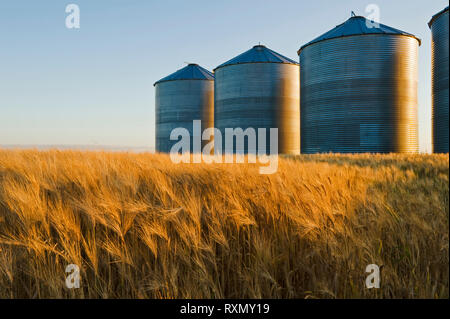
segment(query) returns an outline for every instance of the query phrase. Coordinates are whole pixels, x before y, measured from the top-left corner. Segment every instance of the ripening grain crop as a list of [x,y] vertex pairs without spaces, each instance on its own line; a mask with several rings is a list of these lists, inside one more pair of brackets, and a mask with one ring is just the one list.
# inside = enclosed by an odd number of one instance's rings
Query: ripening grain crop
[[[319,155],[281,158],[277,174],[259,175],[259,164],[173,164],[167,155],[61,151],[0,151],[0,298],[449,298],[449,155]],[[373,263],[381,266],[381,289],[365,289],[365,267]],[[81,289],[67,289],[65,283],[65,266],[76,263],[81,269]]]

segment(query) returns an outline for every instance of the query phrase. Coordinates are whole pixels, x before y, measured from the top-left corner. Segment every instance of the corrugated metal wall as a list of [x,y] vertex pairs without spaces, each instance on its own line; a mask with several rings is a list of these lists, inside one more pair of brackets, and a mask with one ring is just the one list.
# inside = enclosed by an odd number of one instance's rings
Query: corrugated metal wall
[[300,96],[301,124],[301,153],[335,152],[340,153],[387,153],[392,152],[413,153],[418,151],[417,93],[418,77],[418,40],[412,37],[396,35],[379,35],[372,34],[342,37],[322,41],[307,46],[300,51],[300,80],[301,92]]
[[[266,152],[270,153],[269,132],[270,128],[278,128],[278,152],[282,154],[299,154],[300,148],[299,85],[299,66],[295,64],[281,63],[243,63],[221,67],[215,70],[215,127],[221,131],[223,138],[225,137],[225,128],[239,128],[245,129],[251,127],[257,131],[258,128],[266,128]],[[247,143],[243,152],[247,153]],[[224,151],[224,142],[222,148]]]
[[[155,85],[156,91],[155,95],[156,121],[156,150],[159,152],[170,152],[172,145],[178,141],[170,141],[170,133],[175,128],[182,127],[187,129],[191,135],[191,153],[193,142],[193,120],[202,120],[202,131],[207,128],[214,126],[214,81],[210,80],[178,80],[158,83]],[[207,141],[202,143],[204,145]]]
[[431,24],[432,38],[432,98],[433,148],[436,153],[449,153],[449,12],[447,7],[447,10],[434,19]]

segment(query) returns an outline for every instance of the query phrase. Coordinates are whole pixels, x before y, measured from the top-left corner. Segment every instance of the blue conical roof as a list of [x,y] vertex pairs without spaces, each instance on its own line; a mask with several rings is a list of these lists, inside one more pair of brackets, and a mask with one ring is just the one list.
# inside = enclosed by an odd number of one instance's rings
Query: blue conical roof
[[154,83],[154,85],[163,82],[179,80],[214,80],[214,76],[211,72],[204,68],[196,64],[190,64],[185,67],[166,77],[165,77]]
[[224,63],[215,68],[215,70],[222,67],[230,65],[248,63],[277,63],[298,64],[297,62],[282,55],[262,45],[257,45],[247,51]]
[[305,47],[318,42],[330,39],[355,35],[380,34],[398,35],[402,35],[412,37],[417,39],[420,45],[421,40],[412,34],[393,28],[383,24],[379,23],[377,27],[373,26],[372,20],[369,20],[362,16],[352,16],[348,20],[329,31],[309,42],[302,46],[298,52],[299,53]]
[[433,16],[431,19],[428,24],[431,29],[431,27],[432,23],[442,14],[448,11],[449,11],[449,6],[448,6],[442,10],[434,15]]

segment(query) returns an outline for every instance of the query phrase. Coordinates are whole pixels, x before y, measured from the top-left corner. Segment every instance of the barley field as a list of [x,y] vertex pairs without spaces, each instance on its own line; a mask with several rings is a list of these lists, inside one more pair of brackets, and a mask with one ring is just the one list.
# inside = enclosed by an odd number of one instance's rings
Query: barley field
[[[449,298],[449,155],[317,155],[280,158],[277,174],[259,175],[259,164],[173,164],[167,155],[69,151],[0,150],[0,298]],[[381,285],[379,289],[365,288],[366,268],[367,264],[378,264],[381,269]],[[67,264],[79,265],[81,273],[80,289],[67,289],[65,281]]]

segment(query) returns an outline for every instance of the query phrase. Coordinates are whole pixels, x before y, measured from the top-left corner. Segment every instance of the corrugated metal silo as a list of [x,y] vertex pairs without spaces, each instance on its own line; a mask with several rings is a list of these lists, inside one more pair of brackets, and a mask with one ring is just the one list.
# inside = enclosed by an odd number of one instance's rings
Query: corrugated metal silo
[[[224,140],[225,136],[225,128],[254,128],[257,134],[259,128],[266,128],[266,140],[265,151],[269,154],[270,146],[269,132],[271,128],[278,128],[278,153],[285,154],[299,154],[300,150],[299,85],[299,67],[296,62],[273,51],[262,45],[257,45],[238,56],[218,66],[215,70],[215,127],[220,130]],[[244,152],[248,153],[247,142],[244,147]],[[258,141],[258,134],[255,140]]]
[[432,33],[432,98],[433,148],[435,153],[449,153],[449,7],[446,8],[435,15],[434,15],[429,23]]
[[214,126],[214,77],[212,73],[196,64],[190,64],[185,67],[170,75],[154,83],[155,89],[156,133],[156,152],[170,152],[171,148],[177,141],[171,141],[170,138],[171,131],[175,128],[181,127],[186,129],[190,132],[191,138],[191,153],[193,150],[193,120],[202,120],[202,126],[201,131],[207,128]]
[[413,153],[418,151],[417,87],[418,83],[418,48],[421,42],[415,36],[382,24],[377,24],[360,16],[353,16],[342,24],[301,47],[298,52],[300,61],[300,77],[301,149],[302,153],[321,153],[325,152],[346,153],[387,153],[392,152]]

